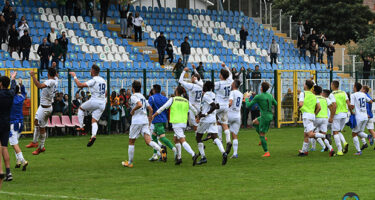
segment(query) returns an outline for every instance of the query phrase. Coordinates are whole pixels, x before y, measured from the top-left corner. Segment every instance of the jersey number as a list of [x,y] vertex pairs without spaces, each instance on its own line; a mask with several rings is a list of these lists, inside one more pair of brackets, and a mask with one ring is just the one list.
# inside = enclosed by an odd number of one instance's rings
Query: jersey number
[[196,94],[195,101],[200,101],[200,100],[202,96],[202,91],[197,91],[195,92]]
[[99,91],[101,95],[104,95],[105,94],[106,84],[105,83],[101,83],[100,85],[99,83]]
[[360,98],[359,100],[360,104],[360,108],[365,108],[366,107],[366,103],[365,98]]
[[141,99],[142,109],[141,107],[142,111],[144,111],[146,110],[146,100],[145,99]]
[[229,85],[228,87],[224,87],[225,95],[225,97],[229,97],[231,88]]
[[241,102],[241,97],[238,97],[236,101],[236,107],[239,107]]

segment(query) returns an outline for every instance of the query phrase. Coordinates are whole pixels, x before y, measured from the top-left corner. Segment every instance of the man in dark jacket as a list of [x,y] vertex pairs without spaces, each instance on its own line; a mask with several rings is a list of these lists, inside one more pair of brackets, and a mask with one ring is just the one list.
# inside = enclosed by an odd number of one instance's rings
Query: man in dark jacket
[[169,60],[170,65],[172,63],[174,59],[173,50],[173,45],[171,44],[171,40],[168,40],[168,42],[166,50],[168,56],[167,60],[168,58]]
[[187,65],[191,52],[191,48],[189,43],[188,40],[189,39],[188,36],[186,36],[183,43],[181,45],[181,53],[183,57],[183,61],[182,63],[186,68],[187,66]]
[[59,40],[57,39],[55,39],[55,43],[52,45],[51,50],[52,59],[51,64],[51,66],[53,62],[55,62],[58,68],[59,65],[59,62],[62,56],[62,51],[63,51],[60,45],[59,44]]
[[299,40],[298,39],[297,46],[300,50],[300,57],[304,57],[302,58],[306,59],[306,50],[307,42],[304,35],[303,34]]
[[45,38],[44,37],[43,42],[38,48],[37,53],[39,55],[40,59],[40,69],[41,75],[44,69],[48,69],[50,54],[51,56],[51,49],[49,45],[47,43],[47,38]]
[[163,32],[160,33],[160,34],[154,42],[155,49],[156,47],[159,55],[159,61],[160,65],[164,65],[164,61],[166,46],[167,46],[166,39]]
[[66,56],[68,48],[68,39],[66,37],[66,33],[64,32],[62,32],[62,36],[63,37],[59,38],[59,44],[62,50],[63,63],[65,67]]
[[31,37],[29,35],[27,29],[26,31],[25,29],[24,34],[20,39],[19,44],[20,42],[20,49],[22,53],[22,61],[25,60],[29,60],[30,49],[31,47],[32,42],[31,41]]
[[106,21],[108,8],[109,4],[109,0],[100,0],[100,22],[104,24],[108,23]]
[[246,31],[244,25],[242,25],[242,27],[240,31],[240,47],[241,49],[243,45],[244,51],[246,50],[246,39],[248,35],[249,35],[247,29]]
[[15,25],[15,20],[16,22],[17,17],[16,13],[13,11],[13,7],[9,7],[9,11],[8,14],[4,15],[6,20],[9,27],[13,25],[14,23]]
[[120,33],[121,37],[126,38],[127,36],[126,37],[127,31],[127,15],[130,8],[130,4],[127,5],[127,7],[123,6],[122,7],[119,0],[119,6],[118,4],[119,9],[120,19],[120,25],[121,31]]
[[255,69],[251,74],[251,79],[253,79],[253,91],[256,93],[258,93],[260,82],[261,84],[261,73],[259,69],[259,65],[257,65],[256,64]]
[[[363,64],[364,62],[363,67],[363,79],[369,79],[371,72],[371,58],[367,56],[368,57],[362,56]],[[327,58],[328,56],[328,48],[327,50]],[[332,54],[333,56],[333,53]]]

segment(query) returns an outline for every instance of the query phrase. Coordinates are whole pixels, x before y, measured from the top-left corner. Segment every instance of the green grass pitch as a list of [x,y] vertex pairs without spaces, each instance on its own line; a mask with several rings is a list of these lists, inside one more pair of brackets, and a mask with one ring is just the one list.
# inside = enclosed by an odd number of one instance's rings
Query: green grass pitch
[[[355,151],[351,137],[351,133],[348,129],[344,134],[350,146],[348,154],[342,157],[328,157],[328,152],[320,153],[320,144],[316,144],[318,151],[310,153],[308,157],[297,157],[298,149],[302,147],[303,133],[303,128],[283,128],[281,129],[271,129],[268,135],[268,145],[271,154],[271,158],[262,158],[262,148],[258,146],[259,138],[254,129],[241,130],[239,137],[239,158],[235,160],[229,158],[226,166],[221,166],[221,156],[216,146],[210,141],[205,143],[208,162],[206,165],[192,167],[191,157],[184,149],[182,154],[183,162],[181,166],[175,166],[173,160],[173,153],[169,150],[168,163],[156,162],[152,163],[147,160],[152,154],[152,149],[144,144],[143,138],[139,138],[136,142],[134,168],[123,168],[120,163],[127,158],[128,135],[98,135],[96,142],[92,148],[85,147],[89,137],[60,137],[48,138],[46,142],[46,152],[34,157],[31,153],[34,149],[28,149],[24,147],[31,138],[21,139],[20,143],[25,157],[30,163],[26,172],[14,168],[15,161],[13,149],[9,150],[11,158],[11,168],[14,178],[13,182],[4,182],[0,195],[0,199],[135,199],[253,199],[262,200],[266,199],[307,200],[324,199],[331,200],[341,199],[346,192],[356,192],[362,200],[370,200],[375,199],[374,183],[375,159],[375,152],[372,147],[365,150],[362,156],[357,157],[353,155]],[[199,152],[192,132],[187,132],[187,140],[195,151]],[[172,139],[172,134],[168,134],[168,138]]]

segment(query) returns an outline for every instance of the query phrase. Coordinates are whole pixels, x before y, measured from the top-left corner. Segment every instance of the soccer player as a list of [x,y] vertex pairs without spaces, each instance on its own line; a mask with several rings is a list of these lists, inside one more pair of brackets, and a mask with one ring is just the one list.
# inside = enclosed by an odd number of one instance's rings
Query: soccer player
[[[322,88],[319,86],[315,85],[314,88],[314,92],[318,101],[320,102],[321,109],[317,115],[316,116],[314,123],[315,129],[315,133],[321,133],[325,135],[326,135],[327,131],[328,121],[328,111],[333,109],[332,108],[332,102],[328,99],[325,97],[321,96],[322,92]],[[330,151],[329,155],[332,157],[335,153],[331,145],[330,144],[328,139],[324,138],[317,138],[318,143],[322,146],[322,152],[329,150]]]
[[197,112],[193,105],[189,103],[189,101],[181,96],[185,93],[183,86],[178,86],[175,90],[175,97],[171,98],[160,108],[153,114],[152,119],[156,117],[161,113],[163,113],[166,109],[170,108],[170,122],[172,125],[174,132],[174,139],[177,149],[177,155],[175,151],[175,157],[176,165],[180,165],[182,163],[181,152],[181,144],[187,152],[192,156],[193,162],[194,167],[197,159],[199,155],[194,152],[189,144],[185,140],[184,130],[186,129],[188,118],[188,113],[190,109],[195,116],[196,112]]
[[92,79],[84,83],[81,83],[76,76],[75,72],[70,72],[70,75],[74,77],[74,81],[79,89],[83,88],[88,87],[91,94],[91,98],[87,101],[83,103],[80,107],[78,111],[78,116],[80,127],[78,130],[83,130],[84,122],[83,123],[84,117],[84,112],[88,112],[92,113],[92,135],[86,147],[91,147],[94,143],[96,139],[96,135],[98,130],[98,126],[97,122],[98,122],[106,106],[107,84],[103,78],[99,76],[100,70],[98,66],[94,64],[91,68],[90,72]]
[[[152,140],[156,143],[158,143],[158,139],[166,145],[176,154],[176,148],[171,142],[165,135],[165,131],[164,127],[167,122],[168,118],[167,113],[168,112],[164,111],[159,114],[153,118],[152,123],[153,128],[152,135]],[[156,84],[157,85],[153,85],[153,89],[154,93],[153,95],[149,97],[148,102],[149,104],[152,108],[155,114],[157,110],[161,108],[168,100],[166,97],[160,94],[161,90],[161,86]],[[157,150],[154,150],[154,152],[153,156],[148,160],[153,161],[159,160],[158,159]],[[165,157],[164,162],[166,161],[166,155]],[[161,147],[165,149],[165,146]],[[166,149],[163,150],[166,152]]]
[[359,142],[358,137],[359,136],[362,138],[368,138],[370,142],[370,144],[373,144],[373,138],[371,134],[368,135],[364,133],[365,127],[368,121],[367,109],[366,108],[366,103],[373,103],[371,99],[364,93],[361,91],[362,87],[363,86],[359,83],[357,81],[354,85],[353,89],[354,93],[350,95],[350,112],[355,115],[356,121],[356,125],[352,130],[353,143],[357,151],[354,155],[361,155],[362,153]]
[[197,164],[201,165],[208,162],[205,156],[204,145],[202,142],[202,137],[205,132],[211,135],[211,138],[217,146],[222,154],[222,165],[225,165],[227,162],[227,154],[225,151],[221,141],[217,136],[218,131],[218,127],[216,124],[216,114],[215,110],[220,106],[215,103],[215,93],[213,93],[214,85],[212,81],[207,81],[203,87],[203,94],[201,110],[197,118],[197,123],[199,123],[196,133],[196,139],[198,146],[199,151],[201,155],[201,160]]
[[[22,170],[26,172],[26,167],[28,166],[28,162],[24,158],[21,150],[18,143],[18,140],[21,134],[23,127],[23,105],[26,95],[25,87],[22,83],[22,81],[20,78],[17,86],[16,84],[15,77],[16,76],[12,77],[12,85],[16,85],[15,88],[15,94],[11,111],[10,120],[10,132],[9,143],[13,146],[16,156],[16,164],[15,168],[20,168],[22,163]],[[17,73],[16,71],[15,74]]]
[[238,89],[241,84],[239,80],[235,80],[232,84],[231,86],[232,90],[230,93],[229,100],[229,107],[228,118],[229,128],[231,132],[233,139],[233,154],[230,158],[238,158],[238,134],[241,124],[241,109],[243,97],[243,95]]
[[[374,124],[374,120],[372,110],[372,104],[367,102],[366,104],[366,108],[368,117],[368,121],[366,127],[367,129],[373,137],[373,138],[375,137]],[[371,96],[368,93],[370,88],[367,86],[363,86],[361,91],[365,93],[369,99],[370,98],[372,100]],[[365,138],[362,138],[363,146],[362,145],[361,150],[363,150],[369,146],[367,144]]]
[[40,83],[35,76],[35,72],[31,71],[30,74],[36,87],[41,90],[40,95],[40,104],[35,115],[35,123],[34,121],[35,129],[34,134],[39,135],[39,143],[38,148],[31,154],[38,155],[43,152],[45,152],[45,147],[46,133],[45,126],[47,125],[48,119],[51,115],[53,110],[52,105],[53,99],[55,95],[57,85],[56,72],[55,68],[48,68],[48,78],[44,83]]
[[[158,144],[151,140],[151,135],[149,125],[152,120],[152,115],[153,111],[151,106],[150,106],[145,98],[141,93],[141,83],[138,81],[134,81],[132,84],[132,91],[133,95],[130,98],[130,103],[132,119],[130,128],[129,137],[128,156],[128,160],[122,162],[122,166],[132,168],[133,166],[133,162],[135,146],[134,145],[137,138],[141,135],[144,137],[145,143],[157,151],[160,151],[162,159],[163,161],[165,158],[165,152]],[[149,117],[147,117],[147,108],[149,112]]]
[[[333,108],[331,113],[330,114],[329,122],[332,123],[332,129],[333,135],[337,148],[338,151],[336,155],[341,156],[345,153],[349,152],[348,151],[348,146],[349,146],[341,132],[345,126],[346,118],[347,118],[348,108],[350,105],[349,99],[347,94],[343,91],[339,90],[339,82],[336,80],[331,83],[331,86],[332,92],[329,96],[330,101],[332,102]],[[342,148],[342,144],[344,145],[344,149]]]
[[267,82],[263,82],[262,81],[260,90],[261,94],[256,95],[252,101],[250,103],[248,96],[245,97],[246,106],[247,108],[251,108],[254,104],[258,104],[260,109],[261,116],[254,120],[253,121],[253,126],[256,127],[256,130],[259,135],[264,153],[263,157],[270,157],[270,154],[268,150],[267,143],[265,136],[269,129],[270,124],[273,119],[272,106],[277,106],[277,102],[276,101],[272,96],[271,94],[267,93],[268,90],[270,86]]
[[[184,81],[184,77],[189,68],[185,67],[184,70],[181,74],[179,79],[179,83],[183,86],[188,93],[189,98],[189,102],[193,107],[194,105],[195,110],[200,110],[201,104],[203,82],[201,79],[199,74],[195,73],[191,76],[191,83]],[[189,111],[189,123],[191,127],[192,125],[195,132],[197,129],[198,124],[196,123],[195,116],[191,108]],[[195,68],[195,66],[193,63],[193,68]]]

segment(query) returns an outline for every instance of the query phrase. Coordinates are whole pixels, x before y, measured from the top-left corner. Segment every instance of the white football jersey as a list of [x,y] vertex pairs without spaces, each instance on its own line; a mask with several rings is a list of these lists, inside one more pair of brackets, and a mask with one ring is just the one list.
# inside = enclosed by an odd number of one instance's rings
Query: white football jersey
[[99,76],[95,76],[90,80],[86,82],[86,83],[89,88],[89,90],[91,94],[91,98],[95,100],[104,100],[105,102],[105,96],[107,87],[107,83],[106,82],[103,78]]
[[357,119],[367,120],[368,118],[366,106],[366,103],[370,102],[371,100],[365,93],[361,92],[356,92],[350,95],[350,104],[355,106],[355,114]]
[[228,118],[240,118],[241,114],[241,109],[243,97],[243,94],[238,90],[234,90],[230,92],[229,100],[232,100],[232,104],[230,108],[229,107]]
[[201,103],[202,95],[203,92],[202,87],[197,84],[190,83],[184,82],[182,82],[181,85],[187,90],[189,98],[189,102],[194,105],[200,104]]
[[44,84],[48,87],[46,87],[42,89],[41,88],[40,104],[45,106],[49,106],[52,105],[54,96],[55,96],[57,86],[57,82],[56,78],[54,79],[50,79],[46,80],[43,84]]
[[229,103],[229,98],[231,90],[231,85],[233,82],[232,76],[230,73],[230,76],[226,79],[228,80],[223,80],[216,82],[215,83],[216,101],[218,103],[221,105],[227,106]]
[[[212,102],[213,103],[215,103],[215,93],[211,92],[206,92],[203,96],[202,100],[201,113],[204,114],[205,114],[210,110]],[[200,120],[201,122],[208,123],[215,123],[216,121],[216,111],[213,111],[213,112]]]
[[130,99],[130,106],[132,111],[137,104],[137,102],[141,102],[142,106],[142,107],[135,111],[133,116],[132,117],[132,124],[148,124],[149,122],[147,115],[147,108],[149,105],[148,101],[145,98],[141,93],[136,93],[132,95]]

